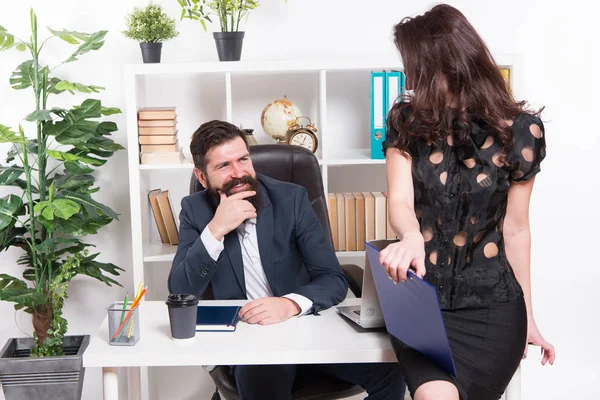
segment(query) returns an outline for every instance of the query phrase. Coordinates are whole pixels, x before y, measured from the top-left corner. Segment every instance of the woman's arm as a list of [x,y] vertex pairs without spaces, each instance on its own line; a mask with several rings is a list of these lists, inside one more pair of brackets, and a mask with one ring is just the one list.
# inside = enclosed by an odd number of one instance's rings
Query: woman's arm
[[506,256],[523,291],[527,311],[528,331],[528,343],[540,345],[544,353],[542,364],[548,361],[553,365],[555,354],[553,346],[544,340],[538,329],[534,319],[531,296],[530,267],[531,235],[529,221],[529,205],[534,182],[534,178],[517,183],[513,182],[509,190],[507,208],[503,226],[503,234]]
[[513,182],[509,190],[507,207],[503,227],[503,234],[506,256],[523,291],[527,312],[528,321],[533,319],[533,315],[531,297],[530,272],[530,257],[531,237],[529,221],[529,207],[534,178],[520,183]]
[[418,276],[423,277],[426,272],[424,262],[425,253],[424,248],[424,242],[414,210],[414,193],[412,177],[412,161],[410,156],[402,154],[397,148],[387,148],[386,153],[386,164],[388,195],[389,223],[401,242],[388,245],[380,254],[380,262],[386,269],[387,274],[395,283],[406,280],[406,274],[409,267],[414,267]]
[[406,234],[416,233],[420,234],[420,228],[414,210],[414,191],[412,177],[412,161],[409,155],[405,156],[397,148],[388,148],[386,151],[386,171],[387,175],[389,222],[394,232],[401,241]]

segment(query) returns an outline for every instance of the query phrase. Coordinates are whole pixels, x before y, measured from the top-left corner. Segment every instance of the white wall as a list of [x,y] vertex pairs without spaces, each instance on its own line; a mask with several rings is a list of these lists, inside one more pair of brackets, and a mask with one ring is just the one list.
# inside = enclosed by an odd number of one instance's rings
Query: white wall
[[[597,72],[599,28],[596,19],[599,6],[580,0],[556,3],[539,0],[469,1],[449,2],[461,9],[477,28],[494,53],[517,53],[523,58],[523,74],[517,94],[536,107],[545,106],[548,155],[536,183],[531,209],[533,238],[532,271],[534,309],[541,332],[557,347],[557,361],[553,367],[540,367],[538,354],[533,347],[523,365],[523,399],[600,399],[597,335],[600,325],[596,306],[599,302],[600,263],[594,252],[598,245],[600,216],[597,206],[598,179],[597,154],[598,130],[595,119],[599,88]],[[369,0],[288,0],[263,0],[261,6],[250,15],[243,52],[244,59],[360,57],[387,58],[396,56],[390,36],[392,25],[405,16],[421,12],[434,3],[426,1]],[[30,6],[37,12],[40,27],[87,31],[109,29],[105,47],[99,52],[87,55],[64,70],[64,78],[107,87],[100,98],[108,105],[124,108],[123,64],[141,62],[138,45],[121,36],[124,15],[135,5],[146,1],[105,0],[3,1],[0,24],[19,36],[27,37]],[[102,260],[112,262],[127,269],[131,262],[128,188],[126,155],[125,151],[117,153],[99,174],[99,198],[121,214],[121,220],[102,230],[101,234],[91,239],[102,253]],[[71,333],[86,333],[99,325],[110,302],[123,296],[125,289],[106,287],[87,278],[79,278],[71,284],[66,312]],[[181,36],[163,46],[163,62],[185,62],[217,59],[212,36],[202,31],[199,24],[187,20],[178,24]],[[31,109],[31,94],[12,91],[7,81],[11,73],[24,58],[20,52],[0,53],[0,123],[15,127]],[[162,398],[210,399],[211,385],[202,371],[179,368],[154,373]],[[0,302],[0,314],[5,322],[0,328],[0,341],[31,332],[28,316],[14,312],[11,305]],[[100,372],[93,369],[86,371],[84,399],[100,399]],[[13,265],[19,253],[12,251],[0,255],[2,270],[19,275],[20,269]],[[172,16],[179,12],[176,0],[159,0]],[[122,130],[115,139],[125,145],[124,116],[115,116]],[[128,270],[120,281],[128,288],[134,287]],[[64,105],[74,104],[76,100],[64,95],[60,98]],[[58,41],[49,45],[49,50],[65,48]]]

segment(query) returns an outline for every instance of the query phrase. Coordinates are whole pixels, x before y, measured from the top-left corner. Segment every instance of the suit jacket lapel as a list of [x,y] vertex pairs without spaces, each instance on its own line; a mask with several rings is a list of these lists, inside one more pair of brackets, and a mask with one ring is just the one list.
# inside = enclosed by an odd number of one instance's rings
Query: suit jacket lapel
[[237,233],[237,230],[234,230],[225,236],[224,243],[224,247],[228,256],[230,264],[231,264],[241,291],[246,298],[246,292],[245,283],[243,262],[241,250],[241,247]]
[[260,256],[262,265],[273,294],[276,296],[274,284],[275,283],[272,266],[273,231],[273,208],[267,193],[262,184],[261,184],[259,189],[261,193],[263,205],[257,216],[257,237]]

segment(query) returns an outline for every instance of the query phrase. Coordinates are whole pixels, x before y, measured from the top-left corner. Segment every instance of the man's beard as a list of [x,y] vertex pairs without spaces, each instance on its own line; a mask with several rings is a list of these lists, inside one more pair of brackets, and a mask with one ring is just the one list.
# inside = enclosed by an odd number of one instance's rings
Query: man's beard
[[247,184],[248,188],[246,190],[236,193],[242,193],[246,191],[255,191],[256,195],[244,198],[254,206],[257,212],[259,211],[262,204],[262,199],[259,190],[259,181],[248,175],[246,175],[241,178],[234,178],[223,185],[221,189],[214,188],[210,182],[210,180],[207,180],[208,187],[208,191],[216,207],[220,204],[220,196],[218,189],[222,192],[228,197],[234,194],[233,189],[236,186],[240,184]]

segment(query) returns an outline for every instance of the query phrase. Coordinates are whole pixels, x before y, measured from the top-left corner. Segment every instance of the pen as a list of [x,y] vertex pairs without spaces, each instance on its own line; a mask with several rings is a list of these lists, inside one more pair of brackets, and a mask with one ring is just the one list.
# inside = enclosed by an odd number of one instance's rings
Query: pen
[[132,306],[130,311],[127,314],[124,321],[121,324],[119,328],[115,334],[114,333],[113,339],[117,340],[117,337],[120,337],[120,333],[121,333],[125,325],[131,316],[134,310],[138,305],[141,299],[147,291],[147,287],[145,287],[140,294],[140,295],[134,302]]
[[130,340],[131,335],[134,322],[134,316],[132,316],[127,335],[126,342],[129,342]]
[[125,312],[127,308],[128,300],[128,292],[127,292],[124,299],[123,308],[121,315],[120,321],[120,325],[122,323],[125,316]]

